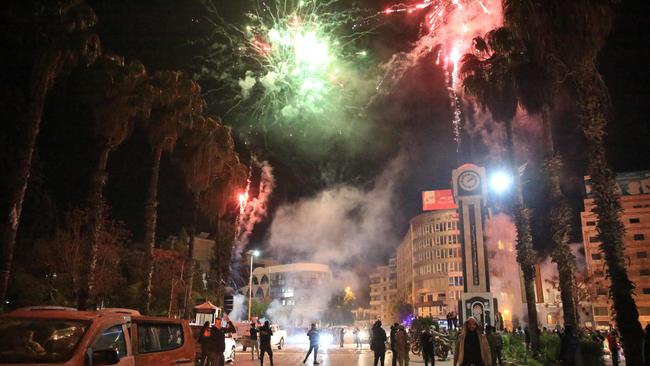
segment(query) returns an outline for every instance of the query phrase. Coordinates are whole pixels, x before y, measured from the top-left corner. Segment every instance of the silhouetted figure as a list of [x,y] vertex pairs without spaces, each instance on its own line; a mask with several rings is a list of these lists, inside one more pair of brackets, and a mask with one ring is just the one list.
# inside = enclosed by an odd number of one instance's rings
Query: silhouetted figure
[[273,333],[270,327],[269,321],[265,321],[263,326],[259,330],[260,350],[260,354],[259,358],[261,366],[263,366],[264,356],[267,352],[270,361],[270,365],[273,366],[273,353],[271,344],[271,340]]
[[578,345],[578,340],[575,334],[574,334],[572,326],[568,325],[565,328],[564,332],[561,336],[560,355],[560,361],[563,366],[572,366],[576,365],[577,357]]
[[306,363],[307,360],[312,351],[314,352],[314,359],[313,364],[318,366],[317,356],[319,348],[320,340],[320,335],[317,329],[315,324],[311,324],[311,327],[307,334],[310,344],[309,349],[304,359],[303,363]]
[[423,359],[425,366],[431,365],[431,366],[435,366],[435,349],[434,340],[433,336],[428,328],[425,328],[423,332],[420,334],[419,341],[421,346]]
[[[384,330],[381,326],[382,325],[381,321],[377,320],[374,324],[372,328],[372,333],[371,348],[374,353],[374,361],[373,365],[377,366],[380,360],[381,366],[385,366],[385,351],[386,353],[385,343],[387,339],[386,334]],[[392,356],[395,357],[395,355]]]

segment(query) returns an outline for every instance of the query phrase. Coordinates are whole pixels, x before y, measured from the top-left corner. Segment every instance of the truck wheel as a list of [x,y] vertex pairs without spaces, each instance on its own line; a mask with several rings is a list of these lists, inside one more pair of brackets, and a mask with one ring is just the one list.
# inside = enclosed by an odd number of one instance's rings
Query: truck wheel
[[281,339],[278,345],[278,350],[282,350],[282,349],[284,345],[284,338],[281,338]]
[[236,352],[236,348],[234,345],[231,350],[231,361],[234,365]]

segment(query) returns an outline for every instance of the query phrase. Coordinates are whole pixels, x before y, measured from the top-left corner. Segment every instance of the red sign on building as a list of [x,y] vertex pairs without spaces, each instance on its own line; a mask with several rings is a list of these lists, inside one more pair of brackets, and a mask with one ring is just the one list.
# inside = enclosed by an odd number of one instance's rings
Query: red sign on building
[[458,207],[454,201],[453,194],[451,188],[446,190],[423,191],[422,195],[423,207],[423,211],[447,210],[452,209],[457,209]]

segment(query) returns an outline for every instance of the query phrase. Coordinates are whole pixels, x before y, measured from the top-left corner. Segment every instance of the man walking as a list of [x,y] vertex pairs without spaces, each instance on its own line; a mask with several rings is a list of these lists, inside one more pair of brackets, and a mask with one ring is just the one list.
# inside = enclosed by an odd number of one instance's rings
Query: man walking
[[425,366],[429,366],[429,362],[433,366],[435,366],[435,352],[434,341],[433,336],[430,331],[429,328],[425,328],[421,334],[419,338],[420,346],[421,344],[422,354]]
[[251,321],[250,326],[250,331],[249,329],[251,348],[251,352],[252,360],[255,360],[255,356],[259,357],[259,351],[258,334],[258,330],[255,323]]
[[341,328],[340,331],[340,348],[344,348],[344,336],[345,332],[344,328]]
[[478,329],[478,324],[475,318],[469,317],[461,329],[455,345],[454,358],[453,366],[492,366],[491,361],[491,356],[487,339]]
[[314,352],[313,363],[314,365],[318,365],[317,357],[319,348],[320,338],[319,332],[316,328],[316,324],[311,324],[311,327],[307,334],[310,344],[309,349],[303,361],[303,364],[306,363],[308,358],[312,351]]
[[267,352],[270,361],[270,365],[273,366],[273,353],[271,343],[271,338],[273,334],[272,330],[271,330],[269,321],[265,321],[263,326],[259,329],[260,351],[259,359],[260,361],[260,365],[263,366],[264,356]]
[[374,361],[373,365],[377,366],[380,361],[381,366],[385,366],[385,351],[386,353],[385,343],[387,339],[386,334],[384,330],[381,326],[382,324],[380,320],[377,320],[374,324],[372,328],[371,349],[374,353]]

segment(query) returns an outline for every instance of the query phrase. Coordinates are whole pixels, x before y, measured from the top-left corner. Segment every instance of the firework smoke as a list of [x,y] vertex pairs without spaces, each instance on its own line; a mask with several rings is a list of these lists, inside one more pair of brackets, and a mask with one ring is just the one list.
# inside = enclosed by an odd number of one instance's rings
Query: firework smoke
[[234,254],[236,258],[240,258],[242,252],[248,242],[255,225],[263,220],[268,215],[268,201],[272,193],[275,186],[275,179],[273,175],[273,169],[266,160],[260,163],[253,159],[254,163],[259,165],[261,171],[258,195],[252,199],[248,199],[250,184],[250,179],[246,192],[240,195],[240,216],[238,222],[238,227],[235,242],[235,250]]

